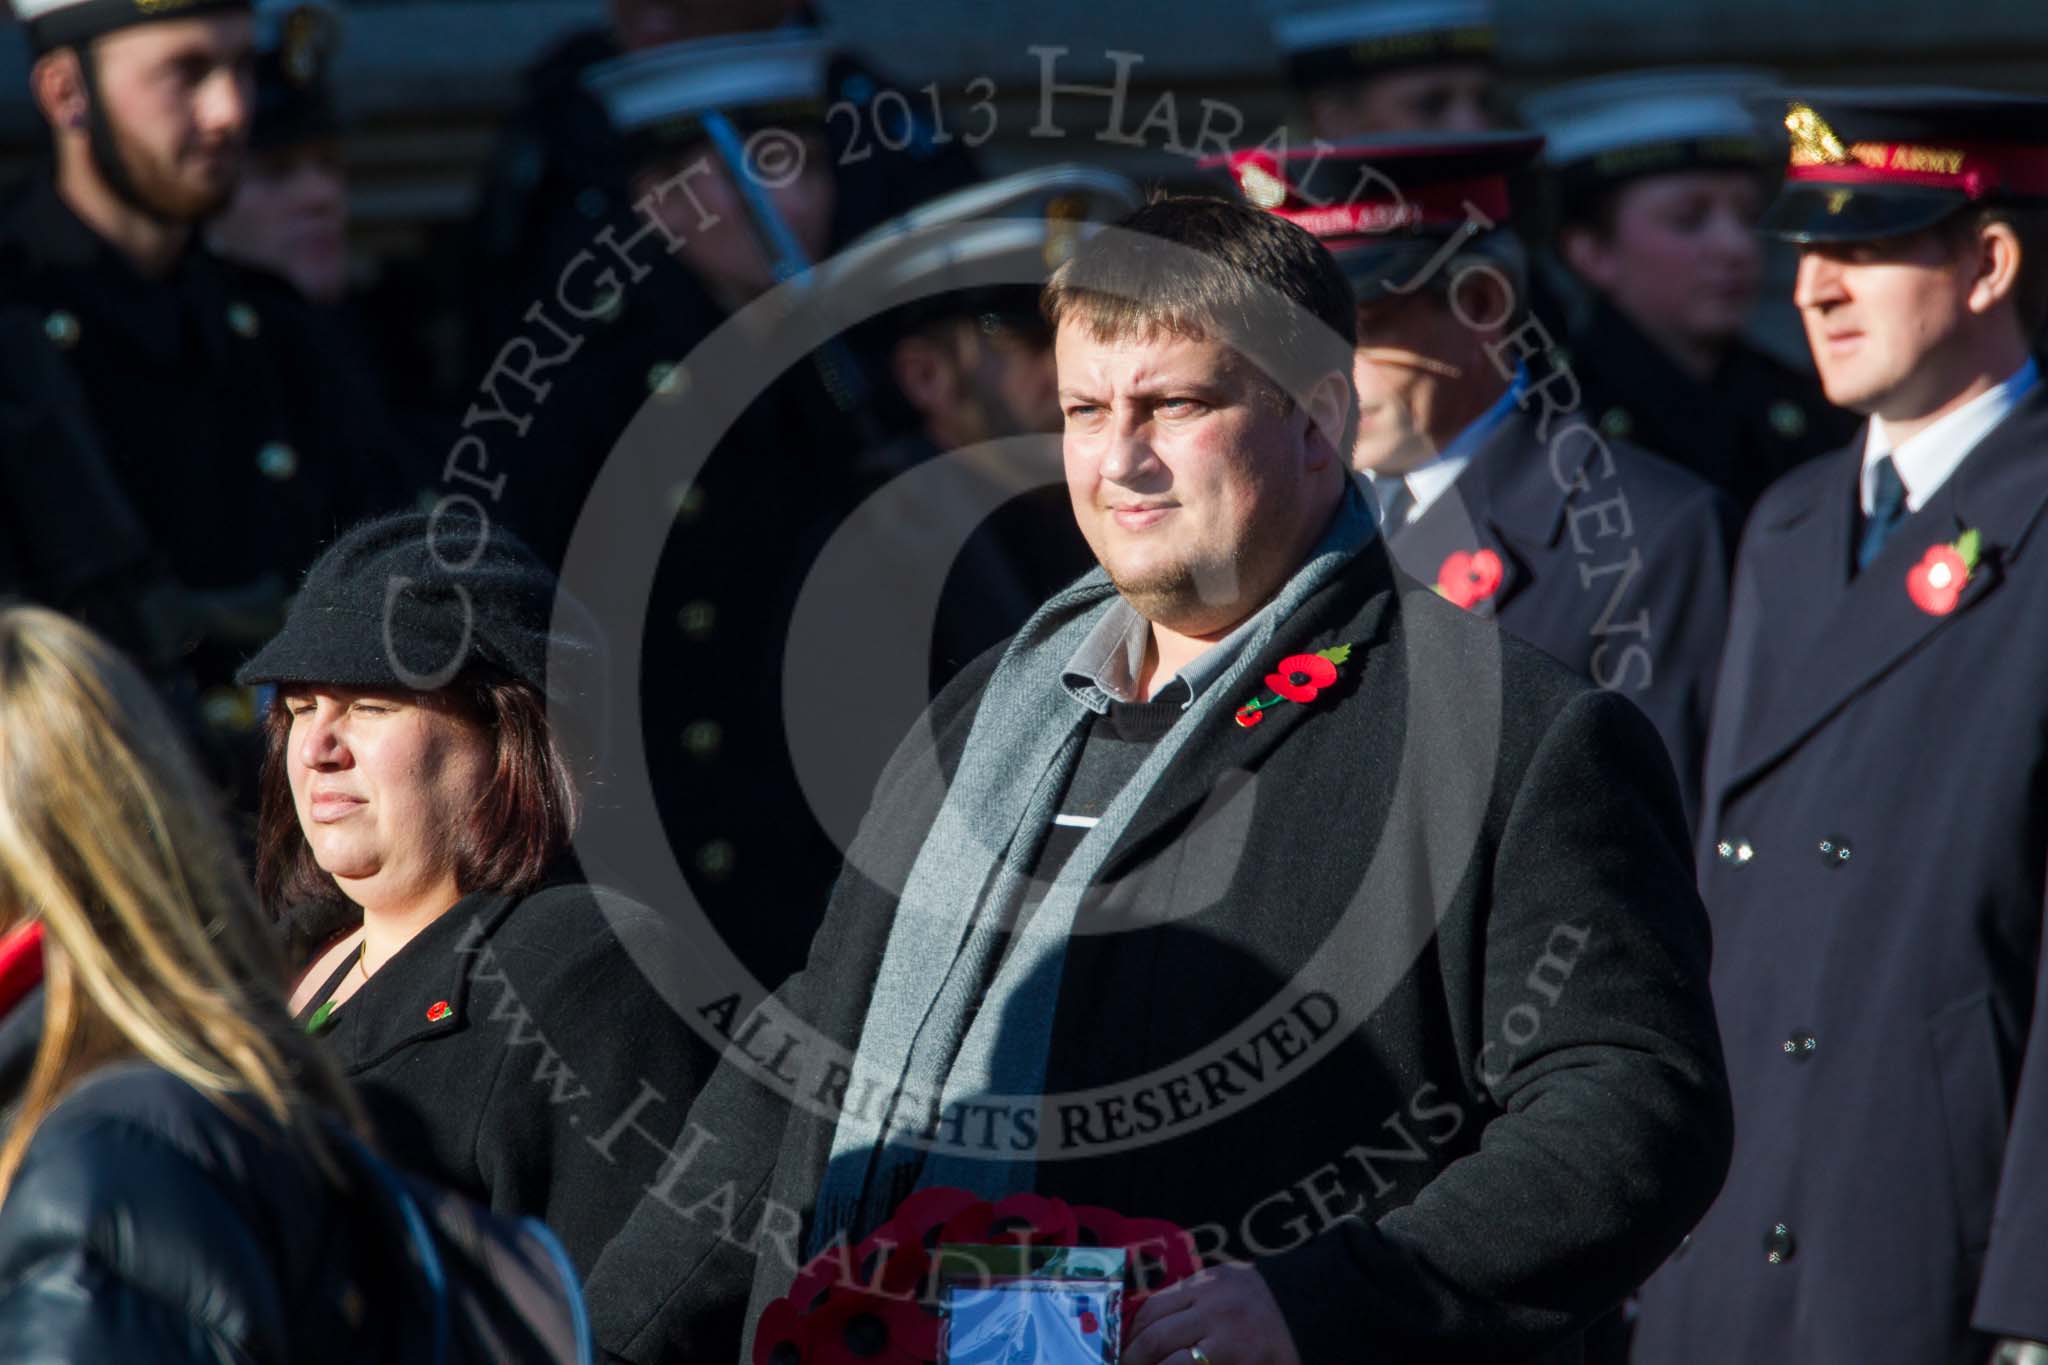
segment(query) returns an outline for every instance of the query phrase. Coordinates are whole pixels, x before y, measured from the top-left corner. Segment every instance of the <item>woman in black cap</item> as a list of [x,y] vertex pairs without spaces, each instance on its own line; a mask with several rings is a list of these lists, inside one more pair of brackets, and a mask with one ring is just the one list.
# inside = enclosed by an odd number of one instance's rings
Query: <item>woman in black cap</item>
[[601,658],[591,630],[551,630],[558,585],[517,539],[469,518],[404,514],[364,523],[343,536],[310,570],[282,631],[240,671],[240,681],[277,686],[269,712],[256,879],[264,901],[293,925],[353,923],[308,970],[291,1005],[359,1088],[392,1156],[503,1211],[544,1218],[563,1238],[599,1322],[629,1269],[598,1257],[659,1173],[711,1054],[653,983],[671,942],[652,911],[578,881],[567,857],[579,814],[578,742],[555,718],[592,710]]

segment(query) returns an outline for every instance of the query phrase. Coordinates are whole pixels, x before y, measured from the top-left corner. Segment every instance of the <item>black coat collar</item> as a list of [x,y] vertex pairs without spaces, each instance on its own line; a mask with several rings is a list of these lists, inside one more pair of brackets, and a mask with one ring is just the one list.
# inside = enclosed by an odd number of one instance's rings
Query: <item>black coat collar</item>
[[[373,975],[335,1014],[325,1038],[346,1074],[354,1075],[369,1069],[402,1048],[420,1040],[455,1033],[465,1026],[471,981],[485,945],[520,899],[499,893],[479,892],[466,896],[419,933]],[[326,995],[324,990],[300,1017],[303,1023]]]
[[[1162,834],[1177,830],[1186,816],[1219,795],[1226,799],[1235,788],[1223,778],[1231,772],[1252,773],[1297,727],[1350,698],[1364,669],[1364,656],[1382,642],[1392,622],[1394,597],[1399,579],[1381,538],[1372,537],[1337,575],[1288,618],[1243,682],[1244,692],[1210,721],[1218,732],[1203,741],[1189,741],[1161,777],[1152,797],[1143,803],[1106,862],[1098,883],[1112,883],[1121,867],[1142,853]],[[1330,648],[1349,644],[1353,654],[1339,669],[1337,681],[1310,703],[1284,703],[1261,710],[1259,723],[1243,727],[1234,718],[1239,705],[1273,695],[1262,680],[1286,657]]]
[[[1773,688],[1746,722],[1729,779],[1729,789],[1742,785],[1802,741],[1869,685],[1992,594],[2018,561],[2048,499],[2048,478],[2043,478],[2042,449],[2048,442],[2048,386],[2039,386],[1967,456],[1922,508],[1898,527],[1872,565],[1851,576],[1852,543],[1860,524],[1858,501],[1862,440],[1796,474],[1781,499],[1760,508],[1747,552],[1771,627],[1770,640],[1759,646],[1783,651],[1779,657],[1757,656],[1752,684]],[[1982,535],[1980,559],[1953,612],[1938,616],[1920,610],[1907,594],[1906,579],[1930,547],[1955,541],[1968,528]]]
[[1563,441],[1559,448],[1560,469],[1553,470],[1528,413],[1518,410],[1509,414],[1479,447],[1453,486],[1392,539],[1392,550],[1403,569],[1427,583],[1435,583],[1450,555],[1492,548],[1502,559],[1502,580],[1494,593],[1471,608],[1481,616],[1497,615],[1531,579],[1534,565],[1558,543],[1575,480],[1599,448],[1592,439]]

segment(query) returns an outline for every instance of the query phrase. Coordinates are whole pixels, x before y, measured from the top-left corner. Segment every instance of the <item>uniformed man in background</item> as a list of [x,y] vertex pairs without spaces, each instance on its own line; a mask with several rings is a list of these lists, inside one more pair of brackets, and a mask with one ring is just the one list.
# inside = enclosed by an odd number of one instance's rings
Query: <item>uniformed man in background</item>
[[[526,74],[524,98],[507,118],[485,173],[475,218],[464,235],[462,259],[471,274],[466,321],[478,366],[485,365],[517,324],[519,313],[599,231],[630,217],[636,174],[644,167],[638,139],[619,127],[589,75],[624,56],[707,39],[817,30],[820,22],[807,0],[607,0],[605,25],[573,32],[545,53]],[[823,94],[843,110],[819,129],[837,180],[832,239],[841,243],[937,194],[971,184],[979,175],[964,137],[933,121],[926,97],[903,98],[886,79],[853,55],[830,47],[826,55]]]
[[1527,253],[1515,230],[1511,181],[1532,162],[1543,142],[1537,134],[1498,132],[1368,139],[1276,157],[1262,150],[1235,154],[1230,167],[1248,200],[1314,231],[1346,270],[1359,305],[1355,377],[1360,406],[1352,463],[1377,492],[1391,551],[1403,569],[1642,707],[1658,725],[1694,808],[1736,526],[1729,502],[1703,480],[1626,442],[1598,435],[1571,402],[1576,392],[1541,348],[1542,330],[1525,319]]
[[340,126],[328,73],[339,38],[338,19],[326,5],[258,3],[253,112],[247,157],[231,200],[207,225],[207,241],[219,254],[286,278],[308,301],[325,306],[340,305],[348,289],[348,187],[339,144]]
[[[820,289],[905,290],[921,296],[875,322],[891,388],[906,416],[900,432],[860,457],[853,496],[863,500],[942,457],[951,457],[948,478],[927,478],[890,507],[889,535],[872,547],[906,592],[928,577],[945,584],[931,631],[930,697],[959,669],[1015,631],[1037,605],[1086,571],[1094,562],[1073,521],[1055,438],[1063,425],[1048,327],[1038,307],[1043,280],[1091,230],[1140,206],[1140,189],[1124,176],[1084,166],[1063,165],[1022,172],[940,198],[877,229],[841,252],[821,274]],[[952,531],[969,517],[987,523],[962,541]],[[1011,275],[1010,284],[981,284],[997,271]]]
[[1143,195],[1126,177],[1092,167],[1063,164],[1024,171],[934,200],[853,242],[816,273],[816,303],[829,314],[872,319],[861,327],[863,350],[879,356],[876,410],[893,434],[859,454],[830,498],[811,544],[782,550],[803,576],[783,656],[786,736],[801,765],[806,804],[840,846],[851,840],[891,752],[945,682],[1014,634],[1041,603],[1094,565],[1067,492],[1058,435],[1063,425],[1048,329],[1038,306],[1043,279],[1099,227],[1138,207]]
[[389,435],[339,398],[293,291],[276,277],[224,263],[195,238],[200,224],[229,201],[242,165],[250,118],[252,45],[249,5],[238,0],[205,0],[170,8],[140,0],[17,0],[34,56],[30,88],[54,144],[54,161],[11,201],[0,225],[0,304],[39,316],[46,349],[29,347],[28,363],[50,377],[25,393],[18,419],[35,437],[7,452],[8,514],[31,561],[21,566],[26,591],[106,627],[162,678],[174,671],[196,677],[210,722],[228,735],[246,735],[254,712],[229,678],[243,652],[275,630],[289,586],[329,536],[389,496]]
[[1311,134],[1331,142],[1373,134],[1430,130],[1470,132],[1500,126],[1504,121],[1499,93],[1494,12],[1490,0],[1358,0],[1279,14],[1274,17],[1274,37]]
[[1605,434],[1637,443],[1686,467],[1729,493],[1746,509],[1774,479],[1801,461],[1839,446],[1855,427],[1854,417],[1826,403],[1812,375],[1792,369],[1745,339],[1764,273],[1764,250],[1755,232],[1784,139],[1766,134],[1744,100],[1768,84],[1761,72],[1710,69],[1632,72],[1545,90],[1523,103],[1524,114],[1547,138],[1545,154],[1558,221],[1554,250],[1585,295],[1568,329],[1569,360],[1587,411]]
[[[441,466],[428,455],[445,444],[445,421],[418,401],[416,380],[426,367],[418,353],[419,317],[406,319],[413,340],[375,333],[351,287],[349,187],[342,146],[342,124],[329,74],[343,37],[339,15],[327,5],[296,0],[257,0],[253,107],[246,163],[229,204],[206,224],[206,242],[224,258],[266,271],[288,281],[305,301],[304,318],[327,362],[323,371],[350,411],[394,432],[401,445],[392,455],[390,475],[403,485],[393,495],[432,496]],[[394,410],[394,392],[413,399],[402,412]]]
[[2048,996],[2041,955],[2048,890],[2048,641],[2040,611],[2048,592],[2048,398],[2028,349],[2048,310],[2048,100],[1910,88],[1819,93],[1789,105],[1790,169],[1764,229],[1801,246],[1795,295],[1828,399],[1868,417],[1861,439],[1786,476],[1757,503],[1742,546],[1707,768],[1700,871],[1715,938],[1714,987],[1737,1118],[1735,1162],[1717,1205],[1644,1291],[1635,1352],[1640,1365],[2039,1361],[2048,1341],[2048,1043],[2038,1037]]
[[[731,326],[766,354],[777,336],[749,306],[785,279],[803,277],[833,249],[840,182],[824,126],[831,44],[813,29],[780,28],[769,32],[664,44],[592,69],[587,80],[630,150],[629,189],[637,208],[540,297],[577,308],[575,354],[545,372],[546,395],[517,410],[502,495],[493,510],[553,564],[567,556],[590,493],[634,417],[649,406],[664,421],[689,422],[704,406],[692,354],[714,331]],[[654,797],[669,844],[711,922],[758,979],[775,982],[798,966],[841,859],[800,788],[785,734],[780,680],[792,603],[849,490],[857,455],[879,439],[872,375],[836,337],[815,352],[763,363],[759,388],[698,470],[666,472],[645,494],[673,512],[673,529],[655,575],[640,635],[644,734],[618,740],[643,744]],[[750,142],[789,153],[770,169],[729,152]],[[561,354],[560,339],[539,331],[547,355]]]

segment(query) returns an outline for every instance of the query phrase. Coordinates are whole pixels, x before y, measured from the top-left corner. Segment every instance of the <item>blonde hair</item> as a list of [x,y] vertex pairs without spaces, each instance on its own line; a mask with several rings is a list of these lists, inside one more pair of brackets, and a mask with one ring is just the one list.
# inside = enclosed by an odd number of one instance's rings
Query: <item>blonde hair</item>
[[4,1196],[37,1125],[79,1078],[111,1057],[137,1056],[184,1080],[240,1120],[249,1100],[304,1140],[314,1157],[327,1164],[312,1106],[322,1105],[363,1131],[360,1111],[341,1077],[289,1018],[280,991],[284,972],[207,786],[181,745],[169,715],[137,671],[88,630],[46,609],[0,608],[0,921],[43,920],[47,972],[43,1035],[23,1101],[0,1151],[0,1196]]

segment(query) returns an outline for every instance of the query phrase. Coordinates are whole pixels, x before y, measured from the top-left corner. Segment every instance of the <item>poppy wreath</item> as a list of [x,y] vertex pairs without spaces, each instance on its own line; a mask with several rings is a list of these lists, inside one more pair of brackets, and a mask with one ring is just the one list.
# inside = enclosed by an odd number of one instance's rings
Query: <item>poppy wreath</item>
[[1100,1207],[1070,1205],[1056,1198],[1023,1192],[993,1203],[956,1188],[932,1188],[913,1193],[892,1217],[855,1247],[838,1240],[800,1269],[788,1294],[768,1305],[756,1326],[752,1365],[932,1365],[941,1337],[938,1308],[937,1251],[942,1244],[1113,1247],[1126,1251],[1128,1276],[1123,1311],[1128,1319],[1150,1294],[1192,1275],[1200,1268],[1191,1236],[1171,1221],[1127,1217]]
[[1954,610],[1980,559],[1982,547],[1980,531],[1968,529],[1953,542],[1929,547],[1921,561],[1910,570],[1907,577],[1907,591],[1914,604],[1929,615],[1943,616]]
[[1313,653],[1294,654],[1281,660],[1275,671],[1264,676],[1264,684],[1274,695],[1262,698],[1256,697],[1236,710],[1235,719],[1239,726],[1248,728],[1262,722],[1264,710],[1284,702],[1303,704],[1314,702],[1321,691],[1336,683],[1340,666],[1349,660],[1351,647],[1348,643]]
[[1446,557],[1439,570],[1436,587],[1440,594],[1459,607],[1468,610],[1493,596],[1499,589],[1504,579],[1504,565],[1498,553],[1492,549],[1483,548],[1473,551],[1457,551]]

